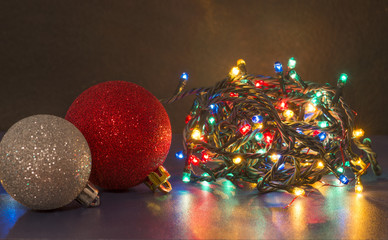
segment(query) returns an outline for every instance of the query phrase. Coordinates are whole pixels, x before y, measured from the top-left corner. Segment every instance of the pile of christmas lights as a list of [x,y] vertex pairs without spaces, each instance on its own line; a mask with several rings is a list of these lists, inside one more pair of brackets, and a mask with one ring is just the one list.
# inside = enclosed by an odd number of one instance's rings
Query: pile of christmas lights
[[[170,103],[189,95],[197,95],[187,119],[183,134],[184,140],[184,150],[176,153],[177,158],[186,160],[183,176],[183,182],[214,181],[219,178],[225,178],[242,187],[245,183],[257,184],[258,192],[266,192],[284,190],[299,196],[305,193],[305,187],[319,180],[325,175],[332,173],[343,185],[355,180],[355,191],[360,194],[363,189],[360,177],[370,165],[376,175],[381,175],[381,169],[376,160],[376,155],[371,148],[371,140],[363,137],[365,131],[354,128],[354,119],[356,114],[342,99],[342,90],[348,79],[346,74],[341,74],[335,87],[330,85],[304,81],[295,70],[296,61],[292,57],[288,62],[288,69],[284,71],[281,62],[274,63],[275,77],[247,74],[245,61],[241,59],[237,61],[237,66],[232,68],[227,78],[208,88],[197,88],[184,92],[189,74],[183,73],[174,96],[165,102]],[[353,171],[354,178],[349,179],[346,175]]]

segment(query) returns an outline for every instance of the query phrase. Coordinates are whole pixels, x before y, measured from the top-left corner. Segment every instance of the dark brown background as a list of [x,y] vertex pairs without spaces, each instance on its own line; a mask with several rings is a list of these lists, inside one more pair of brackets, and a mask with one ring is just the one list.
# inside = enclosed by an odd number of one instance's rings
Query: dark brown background
[[[49,1],[0,1],[0,131],[5,131],[15,122],[26,116],[42,113],[64,116],[71,103],[82,91],[95,84],[110,80],[125,80],[134,82],[146,88],[159,98],[170,96],[175,89],[180,73],[185,70],[191,75],[189,87],[209,86],[222,79],[239,58],[246,59],[249,73],[272,74],[274,61],[279,60],[285,62],[293,55],[298,61],[298,70],[305,80],[335,83],[340,72],[347,72],[351,79],[345,90],[345,99],[359,114],[357,123],[369,134],[388,134],[387,120],[388,80],[385,73],[388,63],[387,35],[388,29],[388,1],[336,1],[314,1],[308,0],[292,1],[180,1]],[[191,105],[192,97],[165,108],[170,116],[174,133],[178,133],[183,129],[185,115]]]

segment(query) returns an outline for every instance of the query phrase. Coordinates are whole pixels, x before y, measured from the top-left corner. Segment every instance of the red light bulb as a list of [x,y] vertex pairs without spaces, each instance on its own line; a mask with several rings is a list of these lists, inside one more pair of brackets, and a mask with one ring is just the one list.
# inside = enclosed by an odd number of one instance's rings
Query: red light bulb
[[249,124],[245,124],[241,126],[239,130],[241,134],[245,135],[246,134],[251,130],[251,126]]
[[230,97],[238,97],[239,96],[238,93],[235,93],[231,92],[230,95]]
[[273,137],[270,132],[265,132],[264,135],[264,139],[267,144],[271,144],[273,141]]
[[207,162],[211,159],[210,158],[209,154],[207,154],[204,150],[202,153],[202,162],[206,163]]
[[260,88],[264,85],[264,81],[260,80],[259,80],[255,82],[255,86],[256,88]]
[[288,106],[287,102],[283,101],[281,101],[278,106],[279,109],[283,111],[287,109],[288,107]]
[[194,155],[190,155],[189,159],[189,163],[190,163],[197,166],[198,165],[199,165],[200,160],[195,156]]
[[185,123],[187,124],[192,118],[191,114],[190,116],[189,114],[185,119]]

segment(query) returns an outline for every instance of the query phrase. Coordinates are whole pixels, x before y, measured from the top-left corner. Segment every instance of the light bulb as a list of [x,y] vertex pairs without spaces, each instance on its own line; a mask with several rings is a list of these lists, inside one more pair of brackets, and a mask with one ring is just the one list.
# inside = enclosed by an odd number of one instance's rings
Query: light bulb
[[355,138],[359,138],[363,136],[364,136],[364,130],[362,129],[355,129],[357,130],[353,130],[353,137]]
[[324,163],[322,161],[318,161],[317,166],[317,168],[321,168],[320,169],[324,168]]
[[230,72],[231,77],[235,77],[240,74],[240,69],[237,67],[233,67]]
[[289,73],[289,75],[292,79],[297,80],[298,76],[298,75],[295,70],[291,70]]
[[211,112],[215,114],[218,113],[219,108],[218,105],[219,104],[210,104],[210,106],[209,106],[211,110]]
[[184,154],[183,151],[179,151],[178,153],[177,151],[175,155],[177,159],[183,159],[184,158]]
[[329,125],[327,121],[320,121],[319,120],[318,125],[320,128],[325,128],[329,126]]
[[318,134],[318,139],[319,137],[320,141],[324,141],[326,139],[327,135],[325,132],[322,132]]
[[183,72],[180,77],[180,79],[184,80],[188,80],[188,74],[185,72]]
[[200,161],[201,160],[197,157],[193,155],[190,155],[189,159],[189,163],[190,163],[197,166],[198,164],[199,166]]
[[282,101],[278,104],[278,108],[281,110],[286,110],[288,107],[288,105],[286,101]]
[[316,112],[317,108],[313,105],[314,104],[308,103],[305,108],[305,112],[308,113],[312,113]]
[[262,123],[263,121],[263,117],[260,115],[256,115],[252,117],[252,122],[255,123]]
[[240,157],[236,157],[234,158],[233,159],[233,163],[236,164],[236,165],[241,163],[242,162],[242,158]]
[[248,133],[251,129],[251,126],[248,124],[244,124],[242,125],[241,125],[239,129],[240,133],[244,135]]
[[261,141],[263,138],[263,134],[260,132],[256,134],[255,137],[256,141]]
[[283,114],[286,119],[290,119],[294,116],[294,112],[291,110],[287,110],[283,112]]
[[347,184],[349,183],[349,179],[344,175],[341,174],[339,177],[340,182],[346,185]]
[[210,158],[209,154],[204,151],[202,151],[202,158],[201,156],[202,162],[204,162],[205,163],[209,161],[210,159]]
[[246,65],[246,63],[243,59],[239,59],[238,61],[237,59],[237,64],[238,66],[244,64],[242,65]]
[[187,118],[186,116],[185,120],[186,125],[192,118],[192,116],[191,115],[187,115]]
[[275,61],[274,68],[276,73],[280,73],[283,72],[282,64],[281,63],[277,61],[276,63]]
[[305,191],[302,189],[297,187],[296,186],[293,190],[294,195],[299,196],[301,196],[305,194]]
[[200,140],[201,138],[201,131],[199,129],[196,128],[192,131],[191,138],[195,140]]
[[354,191],[359,194],[363,192],[362,191],[364,188],[361,183],[359,175],[357,178],[356,185],[354,187]]
[[348,79],[348,75],[346,73],[342,73],[339,78],[338,81],[338,85],[340,86],[344,86],[346,83]]
[[264,84],[264,81],[262,80],[257,80],[255,83],[255,87],[257,88],[261,88]]
[[289,69],[294,69],[296,65],[296,61],[294,57],[291,57],[288,62],[288,65]]
[[281,157],[281,155],[277,154],[272,154],[271,157],[271,161],[273,162],[277,162]]
[[183,172],[182,181],[186,183],[189,182],[190,182],[190,178],[191,174],[187,172]]
[[285,164],[283,162],[278,168],[278,170],[283,170],[285,168]]
[[263,128],[263,124],[261,123],[257,123],[253,125],[252,130],[261,129]]
[[237,61],[237,65],[240,70],[243,74],[246,74],[247,70],[246,69],[246,64],[244,60],[243,59],[240,59]]
[[264,135],[264,139],[267,144],[271,144],[273,140],[273,137],[271,133],[269,132],[265,132]]

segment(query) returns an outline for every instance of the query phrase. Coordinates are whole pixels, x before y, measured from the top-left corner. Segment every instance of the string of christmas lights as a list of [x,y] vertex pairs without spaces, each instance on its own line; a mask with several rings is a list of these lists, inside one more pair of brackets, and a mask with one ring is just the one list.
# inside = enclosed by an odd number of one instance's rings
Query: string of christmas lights
[[[240,59],[225,79],[208,88],[195,88],[188,91],[183,91],[189,78],[187,72],[181,75],[178,87],[173,97],[163,102],[171,103],[190,95],[196,95],[192,108],[186,119],[186,126],[183,131],[184,143],[184,150],[176,153],[176,158],[186,160],[183,176],[183,182],[215,181],[219,178],[226,178],[238,186],[247,183],[257,184],[257,189],[262,193],[280,190],[285,190],[298,196],[304,195],[306,186],[320,180],[323,176],[332,173],[343,185],[355,180],[355,192],[361,193],[363,189],[360,177],[370,165],[376,175],[381,175],[381,169],[376,160],[376,156],[371,147],[371,139],[363,138],[364,130],[354,128],[355,113],[342,99],[342,90],[349,78],[345,73],[341,74],[335,87],[330,85],[304,81],[295,70],[296,60],[292,57],[288,62],[288,67],[285,72],[280,62],[274,63],[275,77],[247,74],[245,60]],[[355,177],[351,180],[346,176],[345,169],[350,169]],[[354,146],[361,150],[361,156],[353,151]]]

